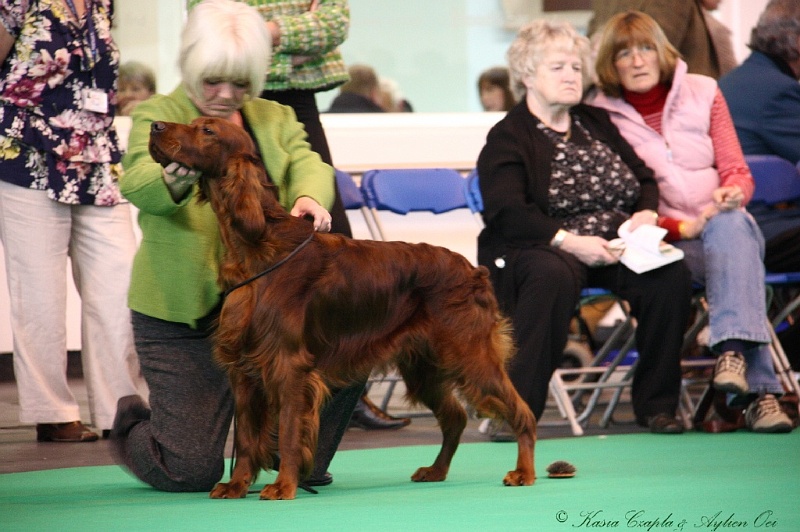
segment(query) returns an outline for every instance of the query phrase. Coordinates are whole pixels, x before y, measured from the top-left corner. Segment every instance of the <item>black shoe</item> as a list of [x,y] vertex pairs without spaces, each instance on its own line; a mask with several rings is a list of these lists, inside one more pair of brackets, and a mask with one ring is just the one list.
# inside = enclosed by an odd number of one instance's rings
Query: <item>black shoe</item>
[[642,424],[641,420],[638,424],[646,426],[650,429],[650,432],[657,434],[681,434],[685,431],[683,425],[671,415],[664,413],[653,416],[648,416]]
[[117,410],[109,436],[111,440],[125,438],[133,427],[141,421],[149,420],[151,416],[151,411],[146,405],[142,398],[137,395],[130,395],[119,398],[117,406]]
[[348,426],[352,428],[360,428],[366,430],[377,430],[398,429],[408,425],[412,422],[410,418],[397,418],[389,415],[372,403],[366,395],[363,395],[357,403]]
[[137,395],[123,396],[118,401],[116,414],[108,437],[111,443],[110,448],[115,460],[118,464],[124,464],[129,465],[126,450],[126,442],[128,434],[135,425],[142,421],[150,419],[151,412],[142,399]]
[[322,477],[316,478],[312,477],[307,479],[303,484],[310,487],[317,487],[330,485],[333,481],[333,478],[330,472],[325,472]]

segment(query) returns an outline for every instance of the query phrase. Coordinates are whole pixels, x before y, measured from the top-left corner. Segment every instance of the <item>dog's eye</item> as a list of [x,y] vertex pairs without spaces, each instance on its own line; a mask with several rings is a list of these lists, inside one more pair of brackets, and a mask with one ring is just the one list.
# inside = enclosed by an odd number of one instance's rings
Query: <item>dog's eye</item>
[[202,132],[206,135],[213,135],[215,134],[213,130],[211,128],[207,127],[203,127],[202,130]]

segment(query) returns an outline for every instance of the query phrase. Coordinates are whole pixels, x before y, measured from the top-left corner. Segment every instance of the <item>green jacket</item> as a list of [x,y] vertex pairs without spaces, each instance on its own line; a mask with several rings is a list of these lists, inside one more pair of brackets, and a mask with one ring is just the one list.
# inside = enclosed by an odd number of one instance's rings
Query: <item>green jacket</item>
[[[281,29],[280,43],[273,47],[273,54],[264,89],[270,91],[281,91],[291,89],[320,91],[329,90],[346,82],[349,78],[345,64],[338,48],[348,36],[350,17],[348,0],[321,0],[317,9],[313,12],[309,11],[310,0],[241,0],[256,8],[263,18],[275,22]],[[307,56],[308,60],[298,65],[292,65],[293,56]],[[189,10],[202,0],[188,0]]]
[[[142,240],[134,260],[128,303],[132,310],[155,318],[195,326],[197,321],[216,307],[220,300],[220,290],[217,283],[218,267],[223,251],[216,217],[208,204],[199,205],[195,198],[197,186],[179,203],[174,202],[163,180],[161,166],[150,157],[148,147],[150,126],[155,120],[188,123],[201,115],[180,86],[169,95],[157,95],[138,105],[134,110],[128,148],[122,162],[125,172],[120,181],[121,192],[139,209],[138,222],[142,232]],[[243,116],[252,131],[270,177],[279,190],[280,201],[288,210],[300,196],[309,196],[328,209],[332,205],[334,197],[333,169],[322,161],[307,143],[305,131],[290,108],[264,99],[254,99],[246,102],[242,109]]]

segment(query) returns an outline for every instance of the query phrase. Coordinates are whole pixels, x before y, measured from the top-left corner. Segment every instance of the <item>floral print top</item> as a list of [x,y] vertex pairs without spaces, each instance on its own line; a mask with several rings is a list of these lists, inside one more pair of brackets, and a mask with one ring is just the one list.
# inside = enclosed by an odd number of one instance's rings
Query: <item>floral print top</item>
[[616,229],[634,212],[640,191],[640,185],[635,175],[616,153],[603,143],[593,138],[577,118],[573,116],[571,130],[575,137],[566,139],[540,122],[536,125],[553,141],[555,151],[549,188],[549,215],[563,220],[565,229],[576,234],[587,236],[601,236],[605,238],[616,238]]
[[[85,0],[87,14],[78,21],[69,0],[4,0],[0,5],[0,23],[16,41],[0,67],[0,180],[17,185],[47,192],[49,198],[65,204],[111,206],[123,201],[118,186],[118,178],[121,171],[119,142],[113,124],[119,54],[111,35],[112,0]],[[107,99],[107,110],[102,112],[102,106],[88,106],[98,111],[88,110],[84,104],[89,89],[101,90]]]

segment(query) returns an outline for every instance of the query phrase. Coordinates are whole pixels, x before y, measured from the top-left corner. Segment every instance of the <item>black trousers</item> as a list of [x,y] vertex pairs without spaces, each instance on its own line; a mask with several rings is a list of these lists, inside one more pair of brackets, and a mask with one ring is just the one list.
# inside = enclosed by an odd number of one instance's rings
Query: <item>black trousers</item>
[[[326,471],[349,424],[354,408],[364,391],[366,382],[345,389],[333,391],[330,399],[321,412],[318,445],[312,478],[320,478]],[[320,116],[314,92],[310,90],[288,90],[284,91],[263,91],[261,97],[292,107],[298,119],[305,127],[312,150],[318,153],[323,161],[332,166],[333,162],[324,129],[320,120]],[[334,203],[330,211],[332,218],[331,232],[352,237],[352,231],[337,187]]]
[[650,416],[662,413],[674,415],[678,405],[681,380],[680,358],[683,334],[688,323],[691,293],[690,274],[682,261],[638,275],[620,264],[599,268],[588,268],[572,255],[546,245],[519,251],[511,271],[517,294],[515,304],[502,306],[510,308],[518,350],[509,367],[509,374],[517,390],[539,420],[544,411],[550,378],[561,362],[570,326],[583,286],[607,288],[630,303],[632,315],[637,319],[636,340],[639,359],[632,386],[633,411],[640,423]]

